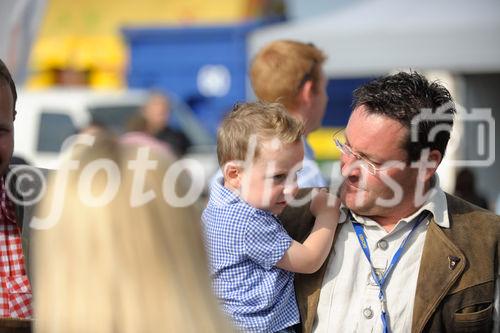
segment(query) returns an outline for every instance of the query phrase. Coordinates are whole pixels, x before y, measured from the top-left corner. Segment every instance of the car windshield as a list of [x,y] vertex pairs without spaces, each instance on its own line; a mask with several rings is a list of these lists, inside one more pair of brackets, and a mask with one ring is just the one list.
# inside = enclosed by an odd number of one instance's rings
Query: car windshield
[[[173,100],[171,103],[171,112],[169,126],[182,131],[189,139],[194,146],[198,146],[215,145],[215,140],[199,122],[196,117],[189,108],[189,107],[177,101]],[[93,106],[88,109],[90,113],[93,121],[101,124],[117,133],[124,133],[127,122],[131,116],[139,112],[141,105],[129,105],[103,105]]]

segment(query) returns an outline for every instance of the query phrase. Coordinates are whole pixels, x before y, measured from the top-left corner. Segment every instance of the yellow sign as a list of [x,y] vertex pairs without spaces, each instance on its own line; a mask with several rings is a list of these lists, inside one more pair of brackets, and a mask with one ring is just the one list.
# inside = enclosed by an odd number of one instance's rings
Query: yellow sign
[[262,1],[252,0],[143,0],[74,0],[70,1],[64,0],[49,0],[41,32],[41,37],[60,35],[74,35],[110,34],[117,33],[121,26],[128,25],[154,26],[163,25],[173,25],[211,23],[234,23],[254,18],[260,15],[263,6]]
[[257,0],[128,0],[48,0],[38,39],[33,48],[30,63],[30,67],[33,75],[27,84],[32,87],[51,85],[51,79],[47,72],[54,69],[69,68],[73,70],[91,70],[90,80],[91,86],[113,88],[122,85],[127,59],[126,47],[119,30],[125,26],[141,26],[145,27],[164,26],[177,26],[199,24],[232,24],[255,18],[261,14],[264,2]]
[[307,139],[313,150],[315,154],[316,160],[339,160],[341,156],[340,152],[336,146],[333,140],[333,135],[341,128],[327,127],[323,127],[309,134]]

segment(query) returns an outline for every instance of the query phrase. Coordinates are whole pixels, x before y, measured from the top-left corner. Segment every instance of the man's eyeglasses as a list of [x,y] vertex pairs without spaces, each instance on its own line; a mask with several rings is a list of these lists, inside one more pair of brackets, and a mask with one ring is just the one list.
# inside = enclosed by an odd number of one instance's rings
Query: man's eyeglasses
[[[374,162],[365,157],[364,157],[352,150],[352,148],[345,142],[345,138],[344,129],[335,133],[333,137],[336,146],[341,152],[341,153],[346,155],[352,158],[353,156],[357,160],[362,162],[361,166],[365,168],[370,174],[375,175],[377,172],[391,168],[396,165],[390,163],[386,163],[382,164]],[[397,163],[401,163],[403,161],[394,161]]]

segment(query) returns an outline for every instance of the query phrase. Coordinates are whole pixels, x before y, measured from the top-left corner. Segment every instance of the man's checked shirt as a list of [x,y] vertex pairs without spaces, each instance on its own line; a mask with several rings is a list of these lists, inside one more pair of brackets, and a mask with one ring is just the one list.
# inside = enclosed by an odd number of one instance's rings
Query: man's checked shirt
[[16,222],[15,207],[8,197],[4,185],[4,179],[0,177],[0,317],[19,318],[31,318],[31,299],[32,297],[30,284],[26,274],[24,262],[24,257],[22,249],[22,242],[21,233]]
[[283,256],[293,241],[273,214],[250,206],[234,193],[222,185],[222,177],[212,183],[210,198],[202,217],[215,293],[223,305],[224,310],[231,316],[235,324],[247,332],[275,332],[299,323],[299,315],[293,285],[293,273],[277,268],[276,264]]

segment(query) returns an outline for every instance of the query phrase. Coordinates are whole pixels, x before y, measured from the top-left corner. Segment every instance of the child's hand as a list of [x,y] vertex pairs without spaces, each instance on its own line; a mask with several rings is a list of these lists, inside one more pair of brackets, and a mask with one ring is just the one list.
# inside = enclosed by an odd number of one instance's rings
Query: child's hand
[[294,272],[310,274],[315,272],[322,266],[330,252],[334,236],[338,223],[340,213],[339,212],[340,201],[336,196],[329,194],[325,188],[315,192],[310,205],[310,209],[312,213],[316,218],[313,228],[310,234],[302,244],[294,240],[283,257],[277,264],[279,268]]
[[321,188],[317,194],[313,196],[310,206],[311,213],[316,217],[320,215],[339,216],[340,199],[334,195],[328,193],[327,189]]

